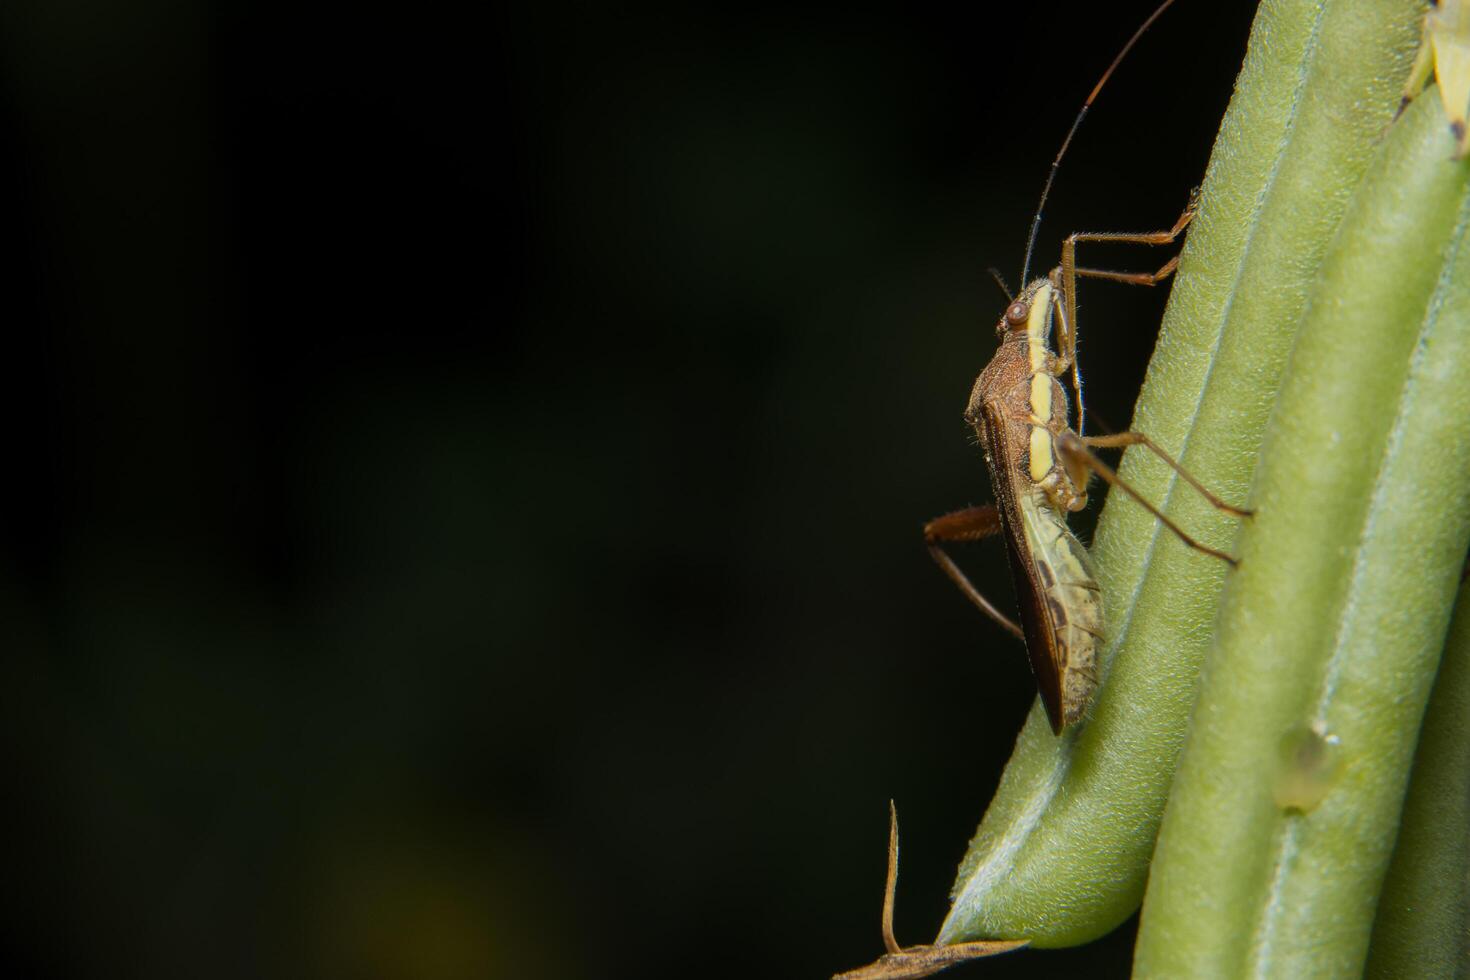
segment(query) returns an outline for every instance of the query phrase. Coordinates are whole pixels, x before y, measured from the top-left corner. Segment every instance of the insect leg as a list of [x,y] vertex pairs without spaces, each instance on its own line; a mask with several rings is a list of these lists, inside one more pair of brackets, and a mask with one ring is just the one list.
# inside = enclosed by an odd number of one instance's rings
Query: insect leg
[[1470,6],[1462,0],[1438,0],[1425,14],[1420,45],[1406,82],[1395,119],[1423,88],[1432,75],[1437,83],[1442,104],[1456,147],[1451,159],[1460,160],[1470,151],[1470,131],[1467,127],[1467,105],[1470,101],[1470,65],[1465,58],[1465,52],[1470,43]]
[[1085,415],[1080,384],[1080,371],[1076,357],[1077,311],[1076,282],[1078,277],[1098,278],[1138,285],[1154,285],[1171,275],[1178,267],[1178,256],[1173,257],[1155,273],[1129,273],[1078,267],[1076,263],[1076,247],[1079,242],[1109,242],[1159,245],[1171,243],[1179,237],[1193,220],[1199,208],[1199,194],[1197,188],[1191,195],[1185,209],[1170,230],[1137,233],[1127,232],[1081,232],[1070,235],[1063,241],[1061,265],[1052,274],[1058,324],[1058,348],[1063,363],[1071,366],[1072,380],[1078,415],[1078,433],[1085,432]]
[[1143,445],[1173,469],[1214,507],[1238,517],[1248,517],[1254,514],[1252,510],[1237,507],[1225,502],[1210,491],[1193,475],[1145,434],[1137,432],[1126,432],[1105,436],[1086,437],[1081,440],[1088,446],[1096,448],[1121,448],[1133,445]]
[[1066,297],[1067,319],[1069,324],[1075,326],[1076,318],[1075,280],[1079,276],[1107,279],[1141,285],[1153,285],[1170,275],[1178,265],[1177,256],[1154,274],[1132,274],[1076,267],[1076,245],[1083,242],[1108,242],[1159,245],[1173,242],[1184,232],[1199,210],[1198,191],[1191,194],[1188,204],[1172,228],[1164,231],[1148,232],[1081,232],[1070,235],[1063,241],[1061,271],[1063,291]]
[[943,548],[943,543],[978,541],[1001,533],[1003,528],[998,508],[992,504],[953,512],[930,521],[924,526],[924,538],[929,551],[936,563],[966,596],[985,614],[1024,642],[1024,635],[1020,627],[981,595]]
[[[1225,553],[1200,542],[1186,532],[1119,476],[1114,469],[1097,456],[1087,445],[1094,440],[1086,440],[1071,431],[1064,431],[1055,439],[1055,446],[1071,472],[1087,469],[1095,472],[1110,484],[1120,488],[1141,505],[1188,546],[1218,558],[1233,566],[1237,564],[1237,560]],[[1213,500],[1217,500],[1200,486],[1192,477],[1188,477],[1190,482]],[[1239,513],[1248,513],[1221,503],[1228,510]],[[1117,436],[1097,437],[1106,441],[1116,440]],[[1125,433],[1126,437],[1134,433]]]
[[1153,286],[1175,272],[1180,259],[1176,255],[1155,273],[1132,273],[1077,267],[1074,271],[1076,276],[1101,279],[1135,285]]
[[1424,18],[1420,43],[1416,56],[1405,83],[1400,102],[1394,117],[1395,121],[1415,97],[1423,90],[1432,74],[1435,60],[1433,46],[1433,28],[1430,18],[1427,13]]

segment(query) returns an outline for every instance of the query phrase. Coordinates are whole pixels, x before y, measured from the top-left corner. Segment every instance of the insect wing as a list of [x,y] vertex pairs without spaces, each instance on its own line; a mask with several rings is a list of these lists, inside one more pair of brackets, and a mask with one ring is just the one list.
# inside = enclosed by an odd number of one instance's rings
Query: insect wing
[[1024,495],[1017,503],[1032,558],[1032,573],[1038,599],[1050,630],[1055,667],[1059,677],[1060,726],[1053,715],[1053,729],[1076,723],[1082,717],[1098,684],[1097,651],[1102,635],[1102,609],[1100,592],[1085,549],[1065,524],[1065,517],[1049,504],[1041,493]]
[[1017,478],[1006,464],[1011,458],[1009,421],[991,404],[986,404],[982,411],[988,437],[991,441],[990,454],[992,480],[1004,527],[1008,560],[1018,604],[1027,653],[1042,701],[1054,731],[1060,733],[1063,723],[1061,678],[1066,656],[1057,646],[1057,635],[1050,617],[1033,556],[1034,540],[1027,530],[1028,522],[1023,516],[1020,496],[1026,492],[1016,485]]

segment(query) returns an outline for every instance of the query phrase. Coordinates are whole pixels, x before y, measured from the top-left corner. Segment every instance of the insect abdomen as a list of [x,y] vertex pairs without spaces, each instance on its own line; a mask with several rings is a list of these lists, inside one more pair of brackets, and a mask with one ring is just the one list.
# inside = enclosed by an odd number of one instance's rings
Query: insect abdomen
[[1055,639],[1062,725],[1066,726],[1080,719],[1098,683],[1097,650],[1103,631],[1101,596],[1085,550],[1067,528],[1063,517],[1049,503],[1044,494],[1036,493],[1021,501],[1021,510],[1029,541],[1039,596]]

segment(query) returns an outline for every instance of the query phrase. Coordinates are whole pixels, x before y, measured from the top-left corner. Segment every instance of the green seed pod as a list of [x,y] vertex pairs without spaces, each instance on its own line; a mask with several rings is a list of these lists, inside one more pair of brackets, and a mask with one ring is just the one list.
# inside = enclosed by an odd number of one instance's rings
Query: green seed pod
[[[1204,182],[1201,211],[1192,228],[1132,428],[1147,433],[1224,499],[1241,503],[1249,486],[1260,441],[1312,278],[1352,193],[1393,113],[1417,41],[1420,10],[1412,0],[1265,0],[1253,28],[1246,60]],[[1114,928],[1136,909],[1208,641],[1226,565],[1185,547],[1131,500],[1110,493],[1092,550],[1108,623],[1102,683],[1087,722],[1056,738],[1038,705],[1028,718],[998,790],[962,864],[940,943],[987,938],[1026,938],[1039,947],[1084,943]],[[1235,527],[1149,454],[1129,451],[1121,469],[1126,479],[1207,545],[1228,549]]]
[[[1135,977],[1357,977],[1363,971],[1374,909],[1392,849],[1420,723],[1446,633],[1470,533],[1470,234],[1470,163],[1456,163],[1437,98],[1420,98],[1394,127],[1355,194],[1317,278],[1262,449],[1252,499],[1257,514],[1240,534],[1240,565],[1224,588],[1218,626],[1156,849],[1135,960]],[[1330,744],[1304,753],[1279,749],[1302,741],[1304,731]],[[1279,787],[1295,783],[1315,787],[1311,793],[1282,797]]]
[[1470,783],[1470,585],[1463,583],[1421,731],[1392,861],[1377,908],[1365,976],[1373,980],[1391,980],[1405,976],[1462,977],[1469,975],[1466,926],[1470,918]]

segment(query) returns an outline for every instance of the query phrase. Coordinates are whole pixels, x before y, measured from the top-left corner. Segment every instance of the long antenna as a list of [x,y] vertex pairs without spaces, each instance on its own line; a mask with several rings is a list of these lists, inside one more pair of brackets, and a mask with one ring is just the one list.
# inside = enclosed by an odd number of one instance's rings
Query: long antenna
[[1099,79],[1076,116],[1049,170],[1038,206],[1031,225],[1027,243],[1020,282],[1021,288],[1025,289],[1031,260],[1037,238],[1043,210],[1060,163],[1082,121],[1099,92],[1122,61],[1139,39],[1168,7],[1172,5],[1175,0],[1165,0],[1141,26],[1140,26]]

